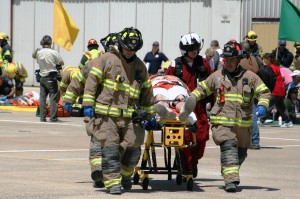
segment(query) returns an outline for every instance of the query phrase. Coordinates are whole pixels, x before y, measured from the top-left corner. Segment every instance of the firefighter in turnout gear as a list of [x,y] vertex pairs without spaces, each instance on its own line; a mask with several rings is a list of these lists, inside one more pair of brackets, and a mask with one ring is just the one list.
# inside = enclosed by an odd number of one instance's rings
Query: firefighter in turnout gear
[[2,32],[0,32],[0,67],[2,67],[6,64],[12,62],[13,54],[13,52],[9,44],[8,43],[9,37],[6,33]]
[[[91,70],[86,82],[83,99],[84,113],[85,117],[96,118],[92,128],[96,128],[93,132],[93,137],[101,144],[103,181],[105,186],[111,194],[121,194],[121,184],[125,190],[131,190],[131,178],[133,171],[139,160],[141,153],[141,146],[144,142],[145,130],[141,122],[150,118],[154,111],[154,100],[152,88],[145,65],[135,54],[143,45],[142,35],[139,30],[132,28],[126,28],[118,34],[118,50],[111,46],[111,51],[104,54],[99,57],[97,62]],[[97,97],[98,86],[100,86],[100,91]]]
[[72,66],[67,66],[65,67],[64,67],[62,71],[62,76],[61,74],[62,78],[60,84],[60,96],[63,97],[66,93],[67,88],[70,83],[71,83],[72,79],[76,77],[77,73],[81,72],[80,71],[80,69],[76,67]]
[[25,81],[25,80],[28,76],[27,70],[26,69],[22,63],[17,62],[6,63],[3,69],[3,75],[15,80],[16,94],[16,96],[22,96],[23,94],[23,85]]
[[215,143],[220,146],[221,156],[221,169],[225,184],[225,190],[228,192],[235,192],[240,181],[239,176],[239,170],[241,165],[247,156],[247,150],[250,146],[251,140],[251,135],[250,131],[252,120],[252,111],[254,98],[258,98],[258,106],[255,111],[258,117],[264,116],[269,106],[269,99],[271,95],[269,90],[259,77],[254,73],[239,66],[239,62],[241,58],[241,46],[237,43],[230,42],[224,45],[224,52],[223,56],[225,60],[223,69],[215,72],[205,80],[199,83],[197,88],[191,93],[180,112],[179,119],[184,121],[190,113],[195,108],[196,102],[213,93],[216,93],[216,101],[211,111],[210,121],[211,125],[212,135]]
[[94,39],[90,39],[88,42],[87,49],[88,47],[88,52],[84,52],[78,67],[81,69],[91,60],[95,59],[94,58],[98,57],[99,53],[100,54],[104,52],[98,50],[99,46],[96,40]]
[[[64,106],[67,111],[71,112],[72,108],[72,104],[74,104],[77,98],[83,94],[84,89],[87,77],[91,70],[93,66],[95,66],[99,61],[101,54],[99,56],[89,62],[77,73],[75,78],[73,78],[71,82],[67,88],[66,94],[63,98]],[[101,147],[99,142],[93,137],[94,125],[95,119],[89,119],[86,124],[86,128],[88,136],[91,136],[90,149],[90,156],[89,156],[91,171],[91,177],[94,182],[96,187],[102,187],[104,186],[102,181],[103,177],[102,172],[102,164]],[[117,45],[117,33],[111,33],[104,38],[99,41],[103,46],[106,52],[110,52],[110,46]],[[98,86],[99,91],[102,86]]]

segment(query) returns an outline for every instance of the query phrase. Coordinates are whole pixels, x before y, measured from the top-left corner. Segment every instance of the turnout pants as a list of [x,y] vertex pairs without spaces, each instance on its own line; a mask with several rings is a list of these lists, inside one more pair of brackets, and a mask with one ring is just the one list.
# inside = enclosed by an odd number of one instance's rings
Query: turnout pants
[[117,186],[121,185],[121,178],[130,178],[133,173],[134,169],[138,162],[141,154],[141,150],[140,146],[144,143],[145,129],[139,124],[133,123],[131,118],[119,117],[113,117],[105,115],[97,115],[96,121],[98,121],[94,131],[93,136],[96,140],[101,146],[102,160],[102,164],[103,180],[105,187],[109,188],[113,186]]
[[239,174],[239,169],[241,165],[244,161],[247,156],[247,148],[250,148],[251,138],[250,127],[240,127],[232,126],[234,127],[219,125],[212,125],[212,131],[214,142],[218,145],[220,145],[221,157],[221,171],[224,179],[225,185],[232,182],[236,182],[238,185],[240,181]]

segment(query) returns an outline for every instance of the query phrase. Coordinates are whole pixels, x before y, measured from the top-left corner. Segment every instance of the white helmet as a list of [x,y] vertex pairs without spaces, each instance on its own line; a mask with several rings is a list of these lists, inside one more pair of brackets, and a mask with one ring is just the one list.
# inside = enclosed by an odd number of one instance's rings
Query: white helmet
[[204,44],[204,40],[200,38],[200,36],[198,34],[194,33],[191,33],[181,36],[181,39],[179,45],[181,52],[181,53],[183,56],[186,55],[187,51],[189,51],[196,50],[196,49],[200,52]]

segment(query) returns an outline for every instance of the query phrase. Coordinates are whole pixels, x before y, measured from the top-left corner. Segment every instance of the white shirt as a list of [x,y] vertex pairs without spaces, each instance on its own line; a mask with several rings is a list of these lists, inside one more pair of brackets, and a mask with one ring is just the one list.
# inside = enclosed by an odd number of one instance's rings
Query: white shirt
[[44,77],[48,76],[50,72],[57,72],[56,65],[57,65],[62,61],[63,61],[61,56],[60,55],[57,51],[50,48],[43,48],[37,52],[36,58],[40,68],[40,74],[43,78]]

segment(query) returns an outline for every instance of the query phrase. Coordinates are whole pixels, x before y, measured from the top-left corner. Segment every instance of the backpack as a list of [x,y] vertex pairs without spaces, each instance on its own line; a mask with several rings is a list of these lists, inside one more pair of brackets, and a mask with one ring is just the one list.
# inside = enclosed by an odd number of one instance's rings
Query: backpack
[[[193,64],[192,68],[194,68],[196,73],[196,77],[195,79],[199,82],[200,82],[206,79],[208,75],[207,74],[203,61],[203,58],[199,56],[197,56]],[[178,77],[178,78],[182,79],[182,66],[183,62],[182,61],[182,57],[179,57],[175,59],[175,67],[174,76]]]
[[275,86],[276,82],[276,76],[272,68],[263,64],[256,56],[253,57],[255,57],[259,67],[257,74],[261,79],[264,83],[269,89],[272,92]]

